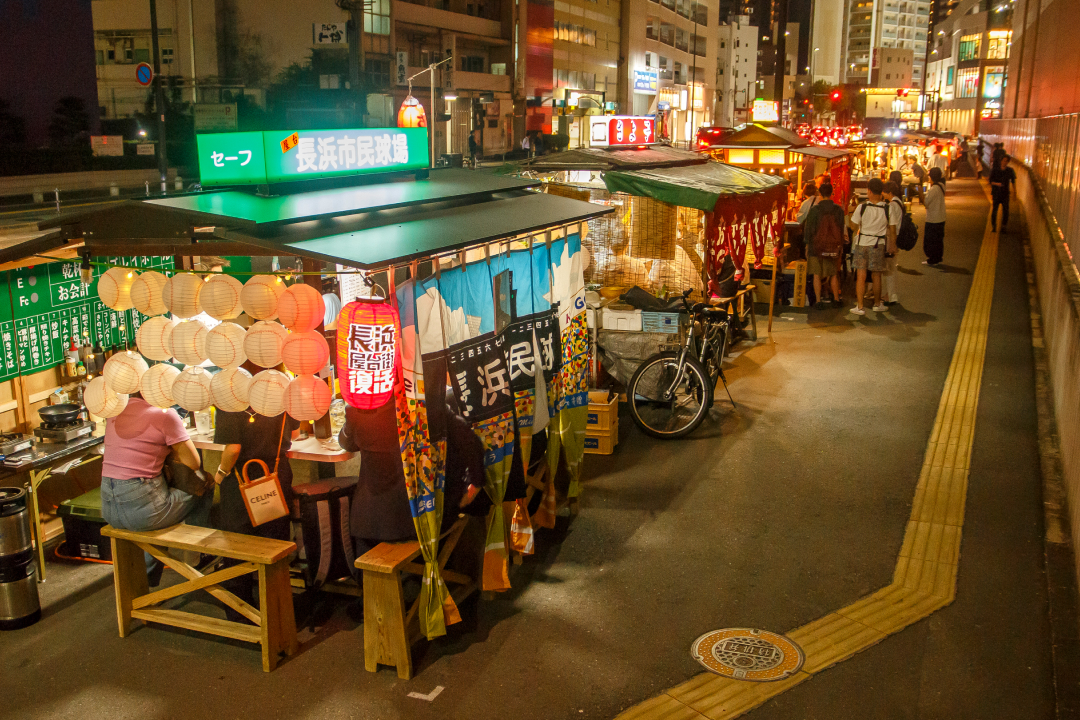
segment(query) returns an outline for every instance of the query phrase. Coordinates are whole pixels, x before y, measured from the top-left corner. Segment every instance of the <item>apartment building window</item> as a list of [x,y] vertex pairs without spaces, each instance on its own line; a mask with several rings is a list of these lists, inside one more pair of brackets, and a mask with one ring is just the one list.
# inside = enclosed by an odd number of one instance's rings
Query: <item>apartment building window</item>
[[173,63],[174,56],[174,52],[172,48],[161,48],[161,63],[165,65],[169,65]]
[[987,59],[1007,59],[1009,56],[1009,48],[1011,44],[1011,31],[991,31],[988,44]]
[[655,40],[659,40],[659,32],[658,30],[659,22],[656,18],[648,17],[646,23],[646,35],[647,39]]
[[979,53],[981,36],[977,34],[964,36],[961,38],[958,57],[959,61],[975,60],[979,58]]
[[955,67],[950,65],[947,69],[947,76],[946,85],[950,87],[954,85],[954,73]]
[[704,3],[696,2],[692,2],[691,7],[691,19],[697,24],[701,26],[708,26],[708,6]]
[[365,58],[365,64],[366,74],[369,84],[376,87],[388,87],[390,84],[390,68],[391,64],[389,60]]
[[460,63],[459,70],[466,72],[472,72],[481,73],[485,72],[485,58],[482,56],[460,56]]
[[661,42],[670,46],[674,46],[675,42],[675,29],[672,24],[660,22],[660,42]]
[[673,76],[671,68],[671,60],[663,56],[659,56],[659,75],[661,80],[672,80]]
[[979,68],[961,68],[957,73],[957,88],[956,93],[958,98],[972,98],[976,97],[978,88],[979,72]]
[[689,32],[681,29],[676,29],[675,34],[675,48],[682,51],[689,51]]
[[686,84],[686,80],[685,69],[682,63],[675,61],[674,66],[673,82],[676,84],[682,85]]
[[364,27],[366,33],[387,36],[390,34],[390,9],[391,5],[390,0],[371,0],[366,5],[364,16]]
[[689,20],[691,16],[691,0],[677,0],[677,14]]
[[701,56],[706,56],[706,37],[702,35],[693,35],[691,38],[691,51],[694,55]]
[[507,63],[491,63],[490,68],[490,74],[495,75],[500,75],[505,76]]
[[674,11],[676,10],[676,0],[660,0],[662,6],[671,10]]
[[555,39],[591,47],[596,47],[596,31],[581,26],[564,23],[559,21],[555,21]]

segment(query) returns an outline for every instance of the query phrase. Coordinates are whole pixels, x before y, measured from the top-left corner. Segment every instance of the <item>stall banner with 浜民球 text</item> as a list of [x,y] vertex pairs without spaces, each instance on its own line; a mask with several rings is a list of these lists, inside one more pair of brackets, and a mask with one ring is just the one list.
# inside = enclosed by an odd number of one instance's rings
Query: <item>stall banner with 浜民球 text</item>
[[[22,374],[31,374],[64,363],[64,351],[74,336],[80,345],[88,341],[105,349],[132,345],[138,328],[147,317],[133,309],[117,312],[104,306],[97,295],[97,279],[108,267],[93,265],[93,281],[88,286],[81,282],[79,260],[67,262],[46,263],[0,273],[0,285],[6,285],[9,300],[0,302],[0,382]],[[93,261],[147,270],[168,270],[173,268],[173,257],[140,256],[96,258]]]

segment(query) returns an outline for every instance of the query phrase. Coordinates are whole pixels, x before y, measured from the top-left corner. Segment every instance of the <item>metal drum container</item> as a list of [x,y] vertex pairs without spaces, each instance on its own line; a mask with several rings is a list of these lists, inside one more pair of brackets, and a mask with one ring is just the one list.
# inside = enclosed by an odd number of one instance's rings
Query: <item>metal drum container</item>
[[37,586],[36,570],[31,562],[19,568],[11,570],[0,570],[0,630],[15,630],[32,625],[40,619],[41,612]]
[[26,491],[19,488],[0,488],[0,630],[13,630],[34,624],[41,616],[35,568],[32,564],[33,548]]
[[25,566],[33,558],[33,550],[30,519],[26,491],[21,488],[0,487],[0,571]]

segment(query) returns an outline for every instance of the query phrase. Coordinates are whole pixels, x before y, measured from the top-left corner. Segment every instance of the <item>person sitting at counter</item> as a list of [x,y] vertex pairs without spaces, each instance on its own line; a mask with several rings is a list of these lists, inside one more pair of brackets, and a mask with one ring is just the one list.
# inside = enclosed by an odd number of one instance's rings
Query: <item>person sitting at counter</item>
[[[214,481],[219,485],[219,501],[214,513],[214,527],[226,531],[288,541],[290,537],[290,520],[288,516],[264,523],[256,527],[251,524],[240,489],[240,482],[245,464],[252,459],[262,460],[272,472],[276,462],[283,495],[288,507],[292,507],[292,471],[287,455],[291,447],[292,434],[299,426],[299,422],[284,413],[274,417],[266,417],[249,409],[238,412],[217,411],[213,443],[224,446],[219,467],[215,470]],[[253,605],[258,606],[253,590],[257,578],[248,574],[219,584]],[[248,477],[254,481],[264,475],[262,467],[256,463],[248,467]],[[242,367],[253,375],[263,369],[248,361]],[[240,620],[240,615],[227,608],[226,612],[230,619]],[[225,560],[222,567],[241,562]]]
[[[104,440],[101,492],[103,518],[114,527],[134,531],[144,531],[164,528],[181,522],[207,527],[214,493],[206,492],[200,498],[168,485],[163,475],[163,465],[171,452],[181,464],[197,472],[200,467],[200,456],[175,409],[160,409],[145,401],[138,392],[130,395],[125,410],[115,417],[107,419]],[[150,585],[157,586],[164,566],[146,554]]]

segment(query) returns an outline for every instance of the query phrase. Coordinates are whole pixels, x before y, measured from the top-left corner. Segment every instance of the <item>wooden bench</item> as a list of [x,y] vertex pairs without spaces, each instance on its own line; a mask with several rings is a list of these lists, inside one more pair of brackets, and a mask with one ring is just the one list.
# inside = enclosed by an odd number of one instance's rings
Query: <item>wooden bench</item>
[[[376,672],[379,664],[395,666],[399,677],[406,680],[412,677],[411,647],[421,637],[418,614],[420,599],[416,599],[406,612],[401,580],[403,572],[422,576],[424,569],[423,560],[415,562],[421,555],[420,542],[382,543],[355,560],[355,566],[363,571],[364,631],[365,667],[370,672]],[[458,543],[469,521],[468,517],[462,516],[440,538],[438,564],[443,579],[451,589],[451,596],[457,604],[477,589],[477,582],[468,575],[445,568],[446,564]]]
[[[295,543],[180,524],[154,531],[136,532],[106,526],[101,533],[111,538],[117,613],[120,637],[126,637],[133,630],[132,620],[164,624],[260,644],[264,671],[271,672],[278,663],[280,652],[292,656],[298,649],[287,558],[296,550]],[[160,607],[163,602],[197,590],[204,590],[251,621],[251,625]],[[169,549],[209,554],[242,562],[207,576],[169,553]],[[144,551],[185,577],[188,581],[149,593]],[[260,609],[256,609],[230,592],[218,586],[220,582],[251,573],[258,573]]]

